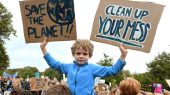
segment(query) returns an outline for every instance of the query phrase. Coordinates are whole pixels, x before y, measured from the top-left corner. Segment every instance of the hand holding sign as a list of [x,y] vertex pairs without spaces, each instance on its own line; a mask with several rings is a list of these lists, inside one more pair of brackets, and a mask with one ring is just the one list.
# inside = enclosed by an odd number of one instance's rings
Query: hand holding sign
[[41,49],[44,55],[47,53],[46,47],[47,43],[48,45],[47,38],[45,37],[43,42],[41,43],[40,44]]
[[128,51],[127,50],[124,46],[123,44],[119,44],[119,48],[121,52],[121,58],[120,56],[121,60],[125,61],[126,56]]

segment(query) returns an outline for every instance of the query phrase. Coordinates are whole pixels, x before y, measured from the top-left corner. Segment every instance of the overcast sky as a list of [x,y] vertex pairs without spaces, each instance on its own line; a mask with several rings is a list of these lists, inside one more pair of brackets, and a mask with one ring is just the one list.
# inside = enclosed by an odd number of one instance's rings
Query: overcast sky
[[[43,56],[39,47],[39,43],[34,43],[26,44],[24,39],[23,28],[20,10],[19,1],[20,0],[0,0],[1,3],[11,12],[13,16],[12,21],[13,19],[13,23],[12,23],[14,28],[17,32],[17,37],[12,36],[10,37],[11,41],[6,41],[6,45],[5,46],[10,59],[10,64],[9,68],[11,69],[16,68],[20,68],[28,66],[38,67],[39,71],[43,71],[47,68],[49,67],[43,58]],[[147,71],[147,68],[146,63],[147,63],[151,62],[154,58],[156,56],[160,53],[164,51],[170,53],[170,27],[169,29],[170,14],[169,9],[170,11],[170,4],[168,0],[147,0],[147,1],[161,4],[166,6],[165,7],[162,16],[159,23],[150,53],[146,53],[138,51],[130,50],[128,50],[128,54],[126,60],[127,64],[124,69],[127,70],[131,71],[133,73],[142,73]],[[77,33],[78,38],[85,39],[90,39],[91,31],[94,18],[99,2],[99,0],[74,0],[75,13],[76,17]],[[73,41],[66,41],[62,42],[49,42],[48,46],[47,47],[48,50],[51,54],[53,56],[57,59],[63,62],[71,62],[73,61],[73,57],[72,57],[70,48],[72,45]],[[94,52],[93,57],[88,61],[94,63],[98,62],[103,58],[103,54],[105,53],[114,59],[114,62],[119,58],[120,54],[119,48],[115,46],[110,45],[92,41],[94,45]],[[142,1],[144,0],[139,0]]]

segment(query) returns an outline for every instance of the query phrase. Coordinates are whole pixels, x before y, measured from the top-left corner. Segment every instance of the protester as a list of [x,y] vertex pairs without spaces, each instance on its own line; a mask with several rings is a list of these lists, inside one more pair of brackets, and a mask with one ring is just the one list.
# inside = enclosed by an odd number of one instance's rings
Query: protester
[[[22,89],[21,94],[18,95],[35,95],[31,93],[32,92],[28,90],[23,90]],[[41,95],[39,94],[34,94],[37,95]]]
[[147,95],[145,91],[141,90],[140,91],[137,95]]
[[3,89],[2,88],[3,84],[3,80],[1,76],[0,77],[0,95],[4,94],[3,93]]
[[114,88],[112,89],[111,89],[110,93],[107,95],[120,95],[120,92],[118,88]]
[[12,78],[8,78],[7,83],[6,91],[7,89],[7,91],[11,91],[12,89]]
[[22,90],[20,87],[14,87],[11,92],[10,95],[23,95],[21,94]]
[[152,85],[154,90],[154,94],[157,95],[161,95],[162,93],[162,84],[160,83],[153,83]]
[[59,84],[54,86],[53,87],[48,89],[45,95],[71,95],[71,94],[67,86]]
[[94,95],[94,87],[95,77],[105,77],[118,74],[123,68],[124,67],[126,63],[125,60],[127,53],[127,48],[126,50],[122,44],[121,43],[119,47],[121,52],[121,55],[117,62],[111,66],[103,66],[95,64],[88,63],[88,59],[89,59],[92,57],[93,53],[93,44],[88,40],[76,40],[72,47],[71,48],[72,54],[75,59],[76,60],[72,62],[74,63],[65,64],[59,61],[54,59],[47,51],[46,48],[47,43],[48,45],[47,38],[45,38],[43,42],[40,45],[42,51],[44,55],[44,57],[46,61],[50,67],[63,73],[67,75],[67,83],[72,95]]
[[97,94],[98,95],[109,95],[110,92],[108,91],[102,91]]
[[21,83],[19,79],[13,79],[12,82],[12,89],[15,88],[21,88]]
[[120,95],[136,95],[140,92],[141,86],[141,84],[136,80],[132,78],[128,78],[126,79],[121,81],[119,84]]
[[163,95],[170,95],[170,91],[166,90],[164,90]]

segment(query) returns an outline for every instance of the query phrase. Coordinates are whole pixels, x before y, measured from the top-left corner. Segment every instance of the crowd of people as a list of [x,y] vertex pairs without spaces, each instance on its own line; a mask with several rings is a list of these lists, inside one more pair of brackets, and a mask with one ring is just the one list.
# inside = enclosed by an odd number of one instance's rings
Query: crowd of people
[[[63,81],[52,80],[48,78],[45,78],[45,80],[47,80],[47,85],[43,85],[47,87],[45,89],[41,87],[37,90],[38,89],[33,88],[36,84],[36,88],[38,84],[40,87],[39,83],[44,81],[39,81],[36,83],[32,83],[31,80],[32,78],[30,78],[24,80],[21,78],[6,78],[0,77],[0,95],[71,95],[69,90],[65,82]],[[37,78],[43,80],[44,78]],[[33,78],[33,79],[37,79],[35,78]],[[40,83],[43,84],[45,83]]]
[[95,90],[97,95],[170,95],[170,91],[166,90],[164,90],[160,92],[157,92],[153,91],[155,92],[150,92],[142,90],[140,82],[133,78],[128,78],[123,80],[119,83],[118,87],[110,87],[108,90],[108,86],[99,84],[100,85],[95,86]]
[[[17,93],[22,92],[23,93],[30,91],[30,85],[29,81],[25,81],[21,80],[18,82],[19,81],[15,81],[17,80],[13,78],[9,78],[1,77],[0,75],[0,95],[19,95],[14,93]],[[24,95],[26,94],[22,94]]]
[[[0,95],[72,95],[69,89],[66,81],[60,81],[60,82],[56,80],[52,80],[48,79],[48,85],[47,89],[37,90],[38,91],[31,90],[31,82],[26,80],[22,80],[22,78],[20,78],[18,83],[18,78],[4,78],[0,77]],[[132,78],[128,78],[123,80],[115,87],[112,87],[104,83],[97,83],[94,87],[95,95],[170,95],[170,91],[166,90],[164,90],[160,93],[143,91],[141,88],[141,84],[136,79]],[[85,95],[84,93],[83,95]]]

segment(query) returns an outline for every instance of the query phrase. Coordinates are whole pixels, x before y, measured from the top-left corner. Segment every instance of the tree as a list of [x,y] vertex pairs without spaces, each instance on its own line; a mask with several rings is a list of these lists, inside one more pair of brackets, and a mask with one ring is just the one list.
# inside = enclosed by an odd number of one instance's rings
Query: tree
[[148,70],[151,75],[152,81],[153,82],[155,82],[162,83],[164,87],[167,87],[167,85],[165,81],[165,79],[170,79],[170,53],[162,52],[161,54],[157,54],[159,55],[155,57],[154,60],[147,64]]
[[35,77],[35,73],[39,71],[38,70],[36,67],[32,67],[28,66],[23,68],[9,69],[7,69],[4,71],[11,75],[17,72],[18,72],[18,77],[25,79],[29,76],[31,79],[31,77]]
[[7,54],[4,46],[3,46],[5,42],[4,43],[4,39],[8,39],[9,41],[9,37],[12,33],[15,37],[16,32],[13,27],[12,24],[12,19],[11,21],[12,16],[13,15],[9,12],[7,10],[1,3],[0,1],[0,74],[2,74],[2,73],[9,65],[9,58]]
[[138,73],[133,74],[133,77],[141,83],[141,86],[144,91],[147,91],[152,92],[152,83],[151,74],[148,72],[144,72],[146,73],[136,74]]
[[4,40],[2,39],[8,39],[9,41],[9,37],[11,34],[15,35],[16,37],[15,33],[16,35],[16,32],[13,27],[12,22],[12,14],[9,12],[8,11],[3,5],[3,4],[0,3],[0,43],[4,43]]
[[35,73],[39,71],[38,70],[36,67],[34,67],[26,66],[28,67],[20,68],[18,72],[19,74],[18,73],[19,77],[20,77],[24,79],[28,78],[26,77],[31,77],[29,78],[34,77],[35,77]]
[[17,69],[7,69],[4,71],[11,75],[17,72],[19,70]]
[[2,43],[0,41],[0,74],[1,76],[3,72],[9,65],[9,58]]
[[54,70],[51,68],[47,68],[44,73],[44,76],[48,76],[51,80],[52,79],[55,77],[59,80],[61,80],[62,76],[62,73],[57,72],[59,71]]
[[[122,71],[118,74],[114,76],[110,76],[105,78],[103,78],[107,84],[110,82],[112,86],[117,86],[115,85],[120,84],[118,83],[126,77],[128,77],[132,76],[130,72],[128,70],[124,70]],[[104,54],[104,59],[101,59],[98,63],[99,65],[106,66],[112,66],[113,62],[113,58],[110,57],[106,54]]]
[[104,58],[100,60],[97,64],[104,66],[111,66],[113,61],[113,58],[111,58],[106,54],[104,52]]
[[114,76],[113,75],[113,79],[117,80],[116,81],[116,84],[119,84],[121,80],[122,81],[124,79],[126,79],[128,77],[132,77],[132,75],[129,70],[122,70],[121,72]]

